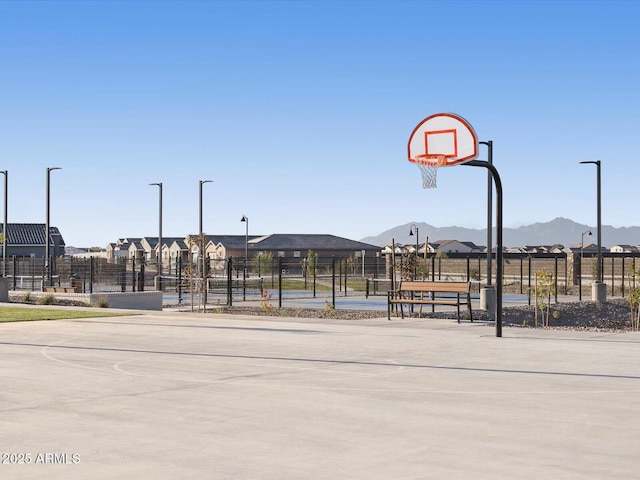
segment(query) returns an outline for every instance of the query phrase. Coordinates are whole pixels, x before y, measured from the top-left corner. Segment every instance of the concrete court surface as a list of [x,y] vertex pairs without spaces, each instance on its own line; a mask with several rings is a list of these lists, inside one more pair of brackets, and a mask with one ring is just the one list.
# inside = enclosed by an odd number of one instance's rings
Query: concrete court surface
[[0,324],[0,433],[2,457],[0,479],[240,479],[244,480],[323,479],[637,479],[640,467],[640,334],[538,330],[504,328],[503,338],[496,338],[493,326],[429,319],[381,319],[349,321],[143,311],[141,315],[109,318]]

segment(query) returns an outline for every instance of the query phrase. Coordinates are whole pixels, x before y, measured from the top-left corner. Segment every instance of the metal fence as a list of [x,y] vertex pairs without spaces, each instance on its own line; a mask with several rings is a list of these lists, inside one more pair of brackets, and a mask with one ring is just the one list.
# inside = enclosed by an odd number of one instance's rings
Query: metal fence
[[[119,259],[112,263],[103,258],[52,258],[48,266],[41,257],[8,257],[2,269],[8,279],[10,290],[43,291],[49,286],[69,286],[82,293],[107,292],[129,292],[162,289],[169,300],[178,303],[192,300],[193,295],[203,295],[208,303],[231,304],[238,301],[263,300],[268,297],[281,306],[286,299],[307,297],[333,299],[337,296],[386,294],[393,280],[409,278],[444,281],[472,281],[476,293],[482,284],[487,284],[487,255],[469,254],[450,254],[417,258],[413,255],[398,255],[393,259],[378,258],[366,259],[362,264],[358,258],[318,258],[310,262],[305,258],[277,258],[266,261],[247,260],[246,264],[243,257],[207,261],[205,276],[202,275],[202,266],[179,261],[163,266],[162,276],[158,275],[157,264],[135,259]],[[506,292],[530,294],[539,273],[552,274],[556,295],[576,295],[590,291],[592,282],[598,277],[596,256],[569,256],[562,254],[533,255],[505,254],[503,261],[503,283]],[[605,254],[603,258],[602,267],[603,277],[611,296],[625,296],[629,289],[636,287],[636,271],[640,266],[635,254]],[[497,269],[494,257],[491,270],[494,276]]]

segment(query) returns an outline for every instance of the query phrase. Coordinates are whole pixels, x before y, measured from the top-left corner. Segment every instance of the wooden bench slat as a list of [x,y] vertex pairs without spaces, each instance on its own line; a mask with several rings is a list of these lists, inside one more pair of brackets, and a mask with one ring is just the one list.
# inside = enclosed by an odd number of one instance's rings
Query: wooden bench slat
[[[458,323],[460,323],[460,305],[466,304],[469,312],[470,320],[473,321],[470,294],[470,282],[455,282],[405,281],[401,281],[396,291],[388,291],[388,318],[390,321],[391,305],[399,303],[402,317],[404,318],[403,304],[416,305],[446,305],[457,306],[457,315]],[[437,294],[444,293],[457,293],[457,299],[437,297]],[[466,294],[466,300],[461,298],[461,294]],[[423,298],[425,293],[430,294],[427,298]],[[416,294],[420,298],[415,298]]]

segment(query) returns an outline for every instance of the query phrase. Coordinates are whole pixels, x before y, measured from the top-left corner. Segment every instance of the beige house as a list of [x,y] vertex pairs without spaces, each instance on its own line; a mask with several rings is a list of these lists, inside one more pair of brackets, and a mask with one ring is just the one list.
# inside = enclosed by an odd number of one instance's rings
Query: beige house
[[616,245],[612,247],[611,246],[610,251],[612,253],[637,253],[639,250],[638,246],[626,245]]

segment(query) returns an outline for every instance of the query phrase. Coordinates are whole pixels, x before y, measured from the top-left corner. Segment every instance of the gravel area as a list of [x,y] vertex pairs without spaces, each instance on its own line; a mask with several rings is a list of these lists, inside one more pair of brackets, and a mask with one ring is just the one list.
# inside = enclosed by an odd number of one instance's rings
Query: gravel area
[[[576,302],[568,302],[552,304],[549,310],[550,319],[547,327],[542,314],[538,312],[538,327],[584,330],[611,331],[626,331],[631,329],[630,322],[630,309],[627,299],[612,299],[602,303],[598,303],[590,301]],[[365,311],[335,310],[328,308],[322,310],[312,309],[299,309],[289,308],[266,310],[259,307],[239,307],[224,307],[214,310],[221,313],[280,316],[292,316],[304,318],[331,318],[349,320],[386,317],[387,311]],[[503,308],[503,325],[515,327],[536,327],[534,306],[511,306]],[[435,312],[423,312],[422,316],[428,318],[447,318],[456,319],[455,311]],[[475,310],[473,314],[476,321],[489,321],[488,315],[483,311]],[[417,318],[417,312],[412,315]],[[405,317],[412,316],[405,313]]]

